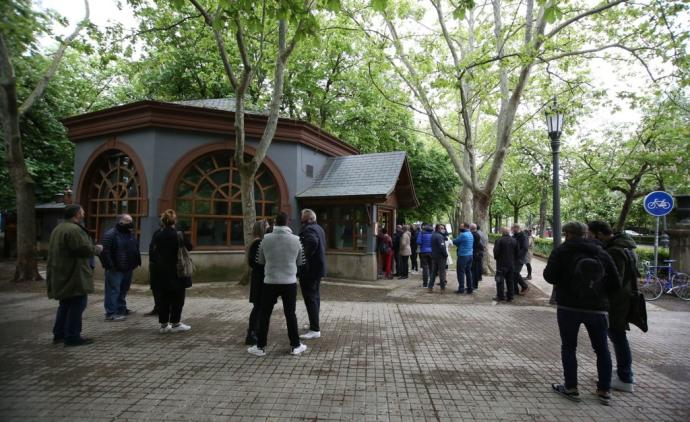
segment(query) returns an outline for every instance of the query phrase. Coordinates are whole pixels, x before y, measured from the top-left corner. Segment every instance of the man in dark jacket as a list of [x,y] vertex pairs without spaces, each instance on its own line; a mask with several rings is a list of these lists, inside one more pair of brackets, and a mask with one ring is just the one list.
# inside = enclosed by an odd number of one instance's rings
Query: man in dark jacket
[[416,273],[418,270],[417,258],[418,252],[417,241],[417,237],[419,230],[417,225],[413,224],[410,229],[410,233],[411,263],[411,270]]
[[446,237],[442,234],[443,224],[436,224],[435,229],[431,237],[431,252],[432,270],[430,279],[428,285],[428,292],[432,293],[436,277],[438,275],[441,290],[445,290],[446,282],[446,264],[448,255],[445,243]]
[[605,251],[611,256],[622,279],[622,288],[609,295],[609,328],[608,335],[613,345],[616,358],[618,376],[613,378],[611,385],[613,389],[626,392],[634,392],[633,382],[632,356],[626,333],[629,328],[627,317],[629,310],[632,296],[637,296],[637,258],[634,251],[636,244],[631,237],[623,233],[614,234],[612,228],[608,223],[600,221],[593,221],[588,224],[590,237],[593,237],[603,243]]
[[526,292],[529,288],[529,286],[520,275],[522,267],[526,261],[526,256],[528,251],[529,243],[528,238],[522,230],[519,224],[513,224],[512,229],[513,237],[516,242],[516,261],[515,261],[513,278],[515,294],[519,295]]
[[105,270],[105,282],[104,297],[105,317],[106,321],[119,321],[124,320],[125,316],[132,312],[126,305],[126,296],[131,285],[133,270],[141,264],[141,260],[138,241],[134,233],[133,218],[128,214],[122,214],[118,219],[116,226],[107,231],[102,239],[103,251],[101,255],[101,260]]
[[[512,279],[514,270],[515,254],[516,247],[515,240],[510,236],[508,227],[502,227],[501,232],[502,236],[495,241],[493,251],[494,258],[496,261],[496,283],[497,295],[493,298],[496,302],[505,300],[510,303],[513,299],[514,287]],[[505,296],[504,293],[504,283],[505,285]]]
[[314,211],[310,209],[304,209],[301,213],[301,217],[302,227],[299,236],[304,249],[304,256],[306,264],[300,274],[300,287],[307,311],[310,325],[309,331],[299,337],[303,339],[315,339],[321,336],[319,323],[320,301],[320,280],[326,273],[326,266],[325,249],[326,247],[324,230],[316,222],[317,217]]
[[471,233],[473,237],[473,248],[472,269],[472,273],[473,285],[474,289],[478,289],[478,283],[482,278],[482,270],[484,251],[485,249],[482,243],[481,237],[477,229],[477,225],[473,223],[469,226]]
[[[612,259],[596,242],[585,238],[588,226],[577,222],[570,222],[563,226],[566,241],[551,253],[543,274],[546,281],[554,285],[557,308],[557,319],[562,343],[561,352],[565,384],[551,384],[554,391],[574,401],[580,401],[577,380],[577,361],[576,357],[577,339],[580,325],[584,323],[597,358],[597,371],[598,375],[597,394],[602,404],[609,405],[610,395],[612,366],[607,337],[608,325],[608,296],[621,287],[620,277]],[[596,268],[591,267],[594,261]]]
[[82,324],[82,316],[87,304],[87,294],[94,292],[92,259],[102,251],[102,245],[95,245],[86,229],[81,225],[85,215],[83,208],[79,205],[75,204],[67,206],[64,210],[64,222],[60,223],[51,233],[49,242],[46,279],[47,285],[47,293],[49,298],[59,300],[59,304],[53,329],[53,345],[64,342],[64,346],[78,346],[92,343],[92,340],[81,336]]
[[403,231],[401,225],[396,225],[396,230],[394,234],[392,239],[393,243],[392,247],[393,251],[393,261],[395,265],[395,272],[393,276],[401,276],[400,266],[401,268],[400,259],[400,244],[401,238]]
[[422,287],[427,287],[429,279],[431,275],[432,266],[431,251],[432,253],[431,242],[433,231],[432,224],[424,223],[421,230],[418,233],[416,242],[419,248],[419,254],[420,264],[422,268],[422,277],[423,283]]

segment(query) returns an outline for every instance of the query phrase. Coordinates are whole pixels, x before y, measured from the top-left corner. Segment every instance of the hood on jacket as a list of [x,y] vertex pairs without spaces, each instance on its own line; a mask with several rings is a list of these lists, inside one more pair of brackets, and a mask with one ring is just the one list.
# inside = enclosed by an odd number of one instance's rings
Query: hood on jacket
[[632,239],[630,235],[623,233],[618,233],[613,235],[615,236],[605,243],[608,247],[612,246],[622,248],[632,249],[636,248],[636,242]]

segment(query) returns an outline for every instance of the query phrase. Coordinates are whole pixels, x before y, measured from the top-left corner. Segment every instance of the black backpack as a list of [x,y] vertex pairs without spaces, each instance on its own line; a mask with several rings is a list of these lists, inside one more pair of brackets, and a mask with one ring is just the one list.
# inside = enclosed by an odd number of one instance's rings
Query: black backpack
[[641,275],[637,266],[638,259],[634,251],[624,247],[623,252],[626,260],[625,265],[625,269],[622,282],[624,288],[627,283],[631,283],[631,291],[636,294],[638,290],[638,281]]
[[385,255],[387,255],[390,251],[390,247],[383,237],[380,239],[379,248],[379,253]]
[[574,288],[581,299],[585,298],[598,297],[604,293],[604,288],[603,281],[606,273],[603,265],[596,255],[582,255],[575,260],[572,280]]

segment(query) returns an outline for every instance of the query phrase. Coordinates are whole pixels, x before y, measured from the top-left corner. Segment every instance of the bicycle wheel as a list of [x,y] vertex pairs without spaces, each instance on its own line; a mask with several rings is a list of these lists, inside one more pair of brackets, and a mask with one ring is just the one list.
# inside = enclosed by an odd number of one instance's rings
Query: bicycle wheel
[[690,285],[689,276],[684,273],[676,273],[672,279],[672,291],[680,298],[684,300],[690,300]]
[[658,299],[662,295],[663,291],[663,285],[661,281],[654,275],[649,274],[644,278],[639,280],[638,291],[643,294],[644,298],[648,301],[652,301]]

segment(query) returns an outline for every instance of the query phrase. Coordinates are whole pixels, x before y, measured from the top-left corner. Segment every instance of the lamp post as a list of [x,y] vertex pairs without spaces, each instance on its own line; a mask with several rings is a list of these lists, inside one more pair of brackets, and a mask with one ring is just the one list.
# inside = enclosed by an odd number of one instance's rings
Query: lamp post
[[553,177],[553,223],[552,228],[553,244],[553,248],[558,247],[561,243],[561,226],[560,203],[559,164],[560,138],[562,131],[564,119],[564,114],[559,109],[554,95],[551,109],[547,109],[545,114],[548,132],[549,137],[551,141]]

